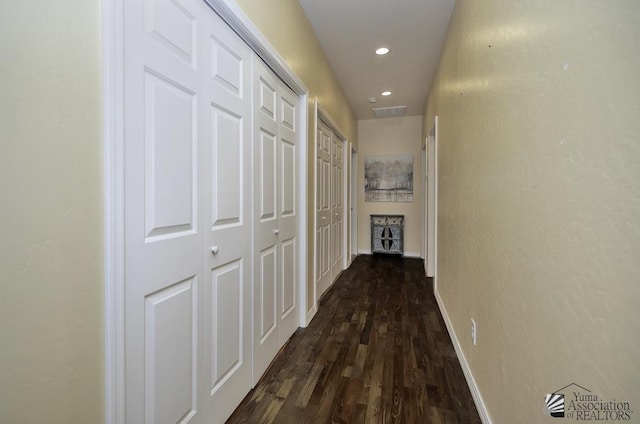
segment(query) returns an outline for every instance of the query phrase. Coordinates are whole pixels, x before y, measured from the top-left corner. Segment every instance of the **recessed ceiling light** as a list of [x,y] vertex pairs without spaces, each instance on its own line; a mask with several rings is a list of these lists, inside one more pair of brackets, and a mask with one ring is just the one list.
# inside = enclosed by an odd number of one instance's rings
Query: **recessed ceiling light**
[[369,103],[376,103],[377,100],[376,97],[369,97],[368,99]]
[[390,91],[385,91],[380,94],[383,96],[389,96],[393,93]]
[[376,49],[375,53],[378,55],[387,55],[385,54],[389,53],[389,49],[385,47],[381,47],[377,49]]

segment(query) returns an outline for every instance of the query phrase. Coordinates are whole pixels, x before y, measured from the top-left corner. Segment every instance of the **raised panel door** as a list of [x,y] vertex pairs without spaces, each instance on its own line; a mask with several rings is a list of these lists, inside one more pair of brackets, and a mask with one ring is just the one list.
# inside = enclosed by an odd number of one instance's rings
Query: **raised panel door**
[[317,296],[320,297],[328,288],[332,284],[331,273],[331,216],[332,208],[331,187],[332,159],[331,155],[332,143],[332,132],[323,122],[318,121],[316,144],[317,159],[316,174],[316,189],[317,193],[316,210],[316,265],[316,288]]
[[279,136],[278,138],[279,125],[277,111],[279,81],[269,68],[254,54],[253,59],[253,77],[254,103],[253,107],[254,129],[254,162],[253,166],[254,176],[254,293],[254,319],[253,366],[254,384],[265,371],[280,347],[278,328],[278,289],[280,252],[279,245],[279,206],[278,198],[281,194],[279,189],[279,178],[280,156],[278,152]]
[[204,87],[203,138],[205,165],[201,172],[205,194],[204,263],[204,316],[203,321],[204,393],[207,422],[212,424],[223,423],[250,390],[252,379],[252,271],[251,236],[252,232],[251,151],[252,130],[251,101],[251,50],[213,11],[208,10],[203,17],[205,35],[201,64]]
[[202,263],[203,230],[202,191],[199,175],[203,159],[203,147],[200,131],[202,123],[202,94],[199,62],[201,21],[197,18],[200,5],[197,0],[150,0],[143,2],[125,2],[124,7],[125,40],[124,96],[125,254],[124,284],[125,346],[125,422],[130,423],[200,423],[203,416],[200,391],[202,360],[201,296],[204,278]]

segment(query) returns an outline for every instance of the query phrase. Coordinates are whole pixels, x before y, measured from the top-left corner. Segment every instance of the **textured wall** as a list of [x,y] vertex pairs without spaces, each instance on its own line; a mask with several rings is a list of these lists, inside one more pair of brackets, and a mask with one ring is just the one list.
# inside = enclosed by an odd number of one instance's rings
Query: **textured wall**
[[[357,146],[358,141],[357,126],[353,113],[338,83],[310,24],[297,0],[237,0],[239,5],[283,58],[296,75],[302,80],[309,90],[308,145],[308,193],[314,193],[315,164],[314,149],[315,132],[313,103],[316,98],[349,141]],[[311,307],[313,302],[313,266],[314,262],[313,249],[314,232],[313,225],[314,219],[313,195],[309,195],[307,212],[308,226],[308,306]],[[347,235],[351,230],[347,228]]]
[[103,422],[103,337],[103,246],[100,72],[100,1],[68,0],[60,2],[0,2],[0,136],[2,145],[0,153],[0,332],[0,422],[28,424],[94,424]]
[[[406,255],[419,256],[421,251],[420,246],[422,230],[421,218],[423,197],[422,172],[421,154],[422,150],[422,117],[417,115],[412,117],[390,118],[357,121],[360,140],[358,155],[358,250],[362,252],[370,252],[371,248],[370,221],[370,214],[400,214],[405,215],[404,251]],[[367,156],[398,155],[412,154],[414,158],[414,202],[364,202],[364,161]]]
[[[553,421],[541,413],[545,394],[574,382],[607,399],[630,402],[635,411],[631,422],[640,422],[640,189],[640,3],[635,0],[569,0],[565,1],[457,0],[425,116],[424,135],[431,127],[435,113],[439,116],[438,290],[494,423],[545,423]],[[478,346],[470,344],[470,318],[478,322]]]

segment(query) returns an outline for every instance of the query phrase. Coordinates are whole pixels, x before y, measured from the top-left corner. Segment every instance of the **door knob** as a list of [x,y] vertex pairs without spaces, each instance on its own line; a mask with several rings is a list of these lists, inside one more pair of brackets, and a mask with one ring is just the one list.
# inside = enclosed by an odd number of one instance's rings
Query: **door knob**
[[219,247],[217,246],[212,246],[211,249],[212,254],[217,255],[219,251]]
[[274,232],[274,233],[277,237],[279,234],[279,229],[275,229]]

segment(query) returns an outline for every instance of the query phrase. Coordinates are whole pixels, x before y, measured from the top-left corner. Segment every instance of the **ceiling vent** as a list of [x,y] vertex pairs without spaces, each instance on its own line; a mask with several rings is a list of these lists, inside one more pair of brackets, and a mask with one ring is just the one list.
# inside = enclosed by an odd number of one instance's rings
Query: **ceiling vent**
[[382,118],[393,117],[404,116],[406,113],[407,105],[403,106],[397,106],[387,107],[373,108],[373,113],[376,118]]

